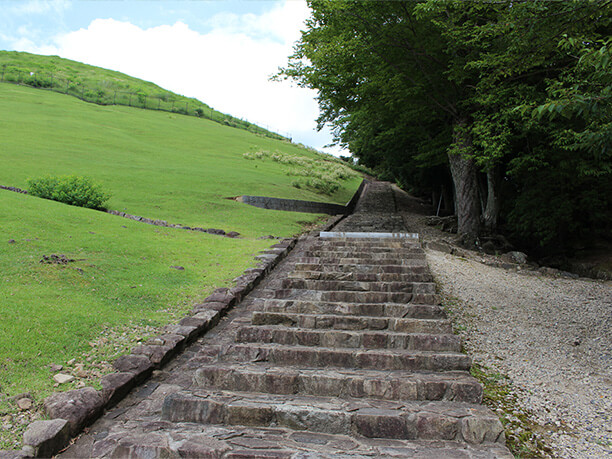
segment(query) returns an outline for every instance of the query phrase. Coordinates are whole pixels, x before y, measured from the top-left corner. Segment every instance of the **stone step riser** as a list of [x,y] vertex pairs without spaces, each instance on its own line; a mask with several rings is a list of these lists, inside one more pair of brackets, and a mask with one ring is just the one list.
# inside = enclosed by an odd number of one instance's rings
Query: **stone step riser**
[[293,328],[274,328],[274,326],[246,326],[239,329],[237,333],[236,341],[240,343],[255,343],[278,344],[294,346],[309,346],[339,349],[340,348],[373,349],[392,349],[422,351],[447,351],[460,352],[461,346],[459,338],[454,335],[411,334],[386,332],[325,330],[304,330]]
[[[355,435],[371,438],[404,439],[409,440],[461,440],[475,443],[503,441],[503,428],[496,417],[469,413],[466,409],[451,412],[429,412],[427,404],[421,408],[396,410],[382,409],[362,409],[351,412],[337,409],[328,409],[303,405],[285,404],[267,404],[238,399],[224,398],[204,398],[176,393],[165,398],[162,408],[162,419],[173,422],[189,422],[249,426],[279,426],[293,429],[334,434]],[[479,437],[473,434],[475,424],[479,427]]]
[[325,281],[341,281],[364,282],[433,282],[433,277],[429,274],[390,274],[339,272],[300,271],[292,271],[286,276],[290,279],[318,280]]
[[411,303],[436,305],[440,303],[440,298],[437,294],[419,293],[373,292],[331,291],[322,291],[291,289],[278,289],[259,292],[259,298],[270,299],[302,300],[328,302],[357,303],[393,303],[404,304]]
[[317,257],[297,257],[294,263],[317,264],[323,264],[335,266],[340,265],[365,265],[382,266],[386,265],[405,266],[410,266],[416,262],[420,262],[426,265],[425,255],[414,256],[410,258],[373,259],[346,257],[343,258],[323,256]]
[[323,368],[327,367],[419,371],[467,371],[470,366],[470,360],[465,354],[439,352],[441,353],[401,352],[392,353],[374,350],[356,350],[317,348],[247,344],[235,344],[228,352],[232,353],[231,357],[242,361],[257,362],[266,361],[275,365],[298,365],[310,368]]
[[270,299],[263,302],[263,310],[269,312],[286,312],[302,314],[318,314],[354,316],[367,316],[374,317],[440,319],[445,318],[445,314],[442,308],[438,305],[416,304],[373,304],[361,303],[350,304],[329,302],[294,300],[286,300]]
[[328,280],[284,279],[281,283],[281,289],[295,289],[306,290],[331,291],[379,292],[400,293],[411,293],[436,294],[436,285],[432,282],[364,282],[352,281]]
[[255,311],[252,316],[252,325],[281,325],[306,329],[366,330],[385,330],[397,332],[412,333],[448,334],[453,332],[449,320],[417,319],[406,319],[375,317],[358,317],[335,315],[276,313],[263,311]]
[[325,250],[330,249],[334,250],[361,251],[389,252],[396,251],[417,251],[422,250],[421,245],[416,242],[409,242],[403,243],[390,240],[386,243],[380,242],[371,242],[351,243],[345,240],[345,241],[340,242],[330,239],[323,242],[314,244],[308,249],[313,250]]
[[424,259],[424,251],[398,252],[399,251],[388,252],[374,252],[352,251],[326,250],[322,250],[312,251],[306,251],[301,254],[302,257],[311,258],[331,258],[338,259],[351,258],[363,260],[366,263],[371,260],[394,260],[417,259]]
[[306,271],[317,271],[323,273],[331,272],[336,273],[346,273],[389,274],[428,274],[429,270],[425,261],[421,260],[409,260],[410,263],[406,263],[403,265],[371,265],[353,264],[335,265],[315,263],[295,263],[294,268],[295,272]]
[[359,375],[343,375],[338,373],[330,374],[314,372],[303,372],[286,369],[278,369],[271,371],[256,371],[233,367],[209,366],[197,370],[194,379],[194,384],[202,389],[227,390],[292,395],[304,395],[347,398],[372,398],[384,400],[405,400],[450,401],[481,404],[482,396],[482,387],[473,378],[457,376],[444,379],[425,376],[401,377],[386,376],[374,377]]

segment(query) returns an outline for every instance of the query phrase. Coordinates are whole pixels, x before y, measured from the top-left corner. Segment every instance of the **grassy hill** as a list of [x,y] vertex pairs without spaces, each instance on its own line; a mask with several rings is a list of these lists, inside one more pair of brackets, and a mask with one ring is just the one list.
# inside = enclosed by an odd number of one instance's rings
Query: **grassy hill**
[[[254,263],[253,256],[273,243],[259,238],[266,235],[289,236],[300,232],[303,227],[321,216],[259,209],[226,198],[245,194],[346,203],[362,179],[335,159],[292,144],[203,119],[168,112],[92,104],[65,95],[12,84],[0,84],[0,185],[27,188],[27,179],[47,175],[87,175],[112,194],[108,208],[174,223],[239,232],[242,236],[236,239],[148,225],[109,214],[0,190],[0,323],[0,416],[9,427],[0,431],[0,449],[16,446],[20,415],[9,397],[30,391],[38,404],[51,390],[61,390],[94,383],[108,367],[106,363],[161,325],[178,317],[215,288],[229,285],[232,279]],[[69,372],[82,374],[73,382],[54,389],[50,364],[63,365]],[[61,254],[75,261],[59,265],[41,263],[42,255]]]
[[179,95],[160,87],[155,84],[114,71],[85,64],[56,56],[44,56],[14,51],[0,51],[0,82],[23,84],[38,88],[42,88],[79,98],[86,101],[102,105],[122,105],[153,110],[159,110],[206,118],[219,123],[282,140],[284,137],[254,124],[215,110],[208,105],[196,99]]

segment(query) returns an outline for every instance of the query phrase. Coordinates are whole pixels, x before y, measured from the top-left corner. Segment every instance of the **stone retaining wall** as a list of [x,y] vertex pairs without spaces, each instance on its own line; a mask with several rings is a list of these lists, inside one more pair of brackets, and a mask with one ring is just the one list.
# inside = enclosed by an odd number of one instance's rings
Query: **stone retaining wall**
[[250,196],[246,195],[238,198],[238,201],[253,206],[260,208],[275,210],[311,213],[322,213],[332,215],[346,215],[352,213],[367,181],[364,179],[350,201],[345,205],[312,201],[308,201],[259,196]]

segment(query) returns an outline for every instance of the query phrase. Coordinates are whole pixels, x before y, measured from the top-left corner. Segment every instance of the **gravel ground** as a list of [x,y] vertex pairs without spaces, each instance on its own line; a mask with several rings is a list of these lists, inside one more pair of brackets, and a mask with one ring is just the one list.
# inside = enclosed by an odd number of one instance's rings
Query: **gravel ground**
[[591,458],[612,457],[612,283],[585,279],[556,278],[534,273],[528,274],[485,265],[476,260],[427,250],[429,264],[444,297],[451,300],[446,302],[459,327],[467,351],[476,362],[508,376],[522,408],[532,413],[531,420],[543,427],[544,441],[551,447],[554,457],[573,458]]

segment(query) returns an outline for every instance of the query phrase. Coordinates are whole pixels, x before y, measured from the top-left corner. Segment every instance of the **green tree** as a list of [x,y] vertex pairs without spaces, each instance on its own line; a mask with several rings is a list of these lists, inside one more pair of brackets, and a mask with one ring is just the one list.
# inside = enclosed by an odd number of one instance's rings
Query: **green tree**
[[[512,173],[530,174],[538,160],[529,142],[545,140],[564,141],[583,156],[586,139],[597,152],[606,138],[606,115],[600,116],[593,129],[574,130],[573,142],[567,140],[572,133],[557,131],[554,123],[548,123],[543,137],[533,122],[528,107],[548,102],[548,112],[563,111],[560,100],[573,93],[573,108],[581,107],[580,90],[588,87],[594,92],[599,83],[588,83],[591,74],[588,69],[581,70],[597,52],[600,75],[596,81],[607,81],[607,54],[593,48],[609,30],[609,1],[520,1],[468,2],[453,0],[401,1],[388,2],[344,0],[333,1],[311,0],[312,15],[283,74],[319,92],[320,126],[328,122],[333,128],[338,142],[349,147],[362,163],[400,176],[418,187],[436,184],[435,175],[449,171],[454,182],[455,202],[460,234],[470,243],[477,238],[482,224],[490,230],[496,230],[499,213],[517,208],[501,199],[502,184],[512,179]],[[563,47],[557,46],[564,34],[588,49],[580,60]],[[515,200],[529,180],[514,180],[505,196]],[[600,94],[591,99],[593,109],[601,110]],[[582,86],[559,83],[582,77]],[[560,88],[564,88],[563,98],[554,101],[551,97]],[[595,167],[598,174],[608,166],[601,164]],[[544,160],[537,167],[547,167]]]

